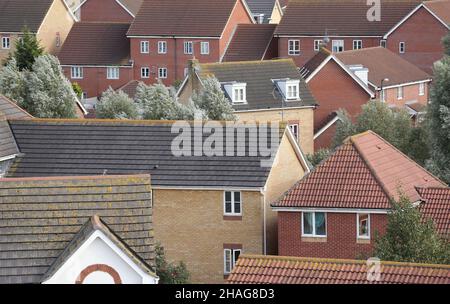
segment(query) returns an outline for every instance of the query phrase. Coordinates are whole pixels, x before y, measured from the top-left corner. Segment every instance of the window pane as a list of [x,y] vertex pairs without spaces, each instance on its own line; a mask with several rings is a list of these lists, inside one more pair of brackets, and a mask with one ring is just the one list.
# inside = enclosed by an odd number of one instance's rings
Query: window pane
[[303,213],[303,232],[306,236],[307,235],[313,234],[313,217],[312,219],[313,214],[308,212],[304,212],[306,213]]
[[240,255],[241,251],[239,250],[234,250],[233,255],[233,264],[232,266],[234,267]]
[[241,193],[239,192],[234,192],[234,201],[236,202],[240,202],[241,200]]
[[369,215],[367,214],[359,214],[359,236],[369,236]]
[[230,191],[226,191],[228,192],[225,192],[225,199],[227,202],[231,202],[231,197],[232,193]]
[[315,215],[315,227],[316,235],[326,235],[326,228],[325,217],[325,213],[320,212],[316,212]]
[[224,252],[224,269],[225,273],[227,273],[231,272],[231,250],[227,249],[225,249]]

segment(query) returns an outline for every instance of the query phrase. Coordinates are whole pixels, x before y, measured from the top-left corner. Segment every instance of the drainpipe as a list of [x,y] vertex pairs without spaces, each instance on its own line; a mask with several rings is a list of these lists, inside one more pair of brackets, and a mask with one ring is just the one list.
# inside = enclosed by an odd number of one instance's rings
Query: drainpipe
[[263,212],[263,251],[263,255],[267,255],[267,236],[266,209],[266,193],[265,186],[264,188],[260,188],[260,193],[262,196]]

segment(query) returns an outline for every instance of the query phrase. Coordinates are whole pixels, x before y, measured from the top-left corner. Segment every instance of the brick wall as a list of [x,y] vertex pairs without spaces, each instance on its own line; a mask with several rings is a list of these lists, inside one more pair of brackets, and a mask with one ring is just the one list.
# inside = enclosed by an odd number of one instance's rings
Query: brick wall
[[111,22],[127,22],[131,23],[133,21],[133,17],[121,6],[114,0],[89,0],[83,4],[80,9],[80,17],[81,21],[88,21]]
[[[398,100],[397,95],[397,88],[391,88],[385,90],[385,102],[389,104],[398,106],[399,107],[403,107],[407,103],[414,102],[418,102],[422,104],[426,105],[429,99],[429,83],[425,83],[424,91],[424,95],[419,95],[419,89],[420,85],[418,84],[403,86],[403,98]],[[376,98],[380,98],[378,91]]]
[[278,212],[279,254],[283,256],[315,257],[320,258],[330,258],[351,259],[369,257],[373,250],[375,232],[384,233],[387,222],[387,216],[383,214],[371,214],[370,218],[371,230],[371,239],[369,243],[358,243],[356,236],[357,234],[356,227],[357,215],[348,213],[327,213],[327,237],[323,239],[302,238],[301,231],[301,212]]

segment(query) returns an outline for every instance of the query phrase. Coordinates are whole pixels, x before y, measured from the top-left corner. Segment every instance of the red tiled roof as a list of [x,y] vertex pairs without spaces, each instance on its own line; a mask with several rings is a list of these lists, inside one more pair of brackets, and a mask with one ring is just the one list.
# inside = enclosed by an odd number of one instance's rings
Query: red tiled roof
[[232,40],[224,56],[223,60],[224,62],[239,61],[245,61],[262,60],[272,40],[276,25],[272,24],[240,24],[237,28]]
[[148,0],[143,3],[128,32],[128,36],[145,36],[150,35],[173,36],[219,37],[221,36],[223,31],[235,5],[238,0]]
[[450,265],[438,265],[405,263],[393,262],[381,262],[381,269],[379,281],[368,280],[368,267],[365,261],[288,257],[273,256],[243,255],[238,258],[237,263],[228,279],[228,283],[241,284],[450,284]]
[[450,26],[450,0],[435,0],[433,1],[428,1],[424,2],[424,5],[431,11],[440,19],[445,23]]
[[136,80],[132,80],[128,82],[128,83],[121,87],[116,90],[118,91],[120,90],[127,94],[130,98],[134,99],[136,94],[136,91],[138,86],[141,82]]
[[350,137],[336,152],[301,180],[280,200],[272,205],[276,207],[356,208],[367,209],[390,209],[390,198],[398,198],[400,189],[413,203],[422,200],[415,187],[446,187],[446,185],[428,172],[372,131]]
[[432,219],[439,234],[446,237],[450,237],[450,188],[418,188],[417,190],[424,201],[420,205],[420,210],[425,217]]
[[300,70],[300,72],[305,79],[309,77],[331,54],[331,52],[325,48],[321,48],[321,50],[314,56],[308,61],[305,64]]
[[365,0],[290,0],[284,15],[276,31],[276,35],[292,35],[323,36],[328,32],[327,34],[333,36],[353,35],[356,36],[382,36],[412,11],[421,1],[417,0],[386,0],[382,1],[381,10],[381,22],[370,22],[367,18],[367,12],[370,7]]

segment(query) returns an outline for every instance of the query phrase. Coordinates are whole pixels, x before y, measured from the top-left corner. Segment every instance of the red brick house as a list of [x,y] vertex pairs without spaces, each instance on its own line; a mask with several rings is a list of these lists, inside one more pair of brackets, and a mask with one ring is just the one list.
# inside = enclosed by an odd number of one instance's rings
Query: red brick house
[[432,68],[434,63],[442,58],[444,52],[441,40],[450,31],[450,0],[436,0],[423,2],[419,5],[406,16],[394,27],[382,37],[386,40],[386,47],[410,62],[419,67],[428,73],[432,74]]
[[144,1],[127,34],[130,39],[131,47],[131,58],[134,63],[134,79],[149,83],[153,83],[158,78],[168,85],[172,85],[176,80],[180,81],[184,79],[188,61],[194,57],[203,63],[221,61],[232,38],[238,24],[252,24],[254,20],[244,0],[194,0],[188,1],[166,0]]
[[64,45],[58,57],[64,72],[66,76],[72,83],[76,82],[80,85],[83,91],[83,98],[87,98],[98,97],[103,92],[111,86],[113,89],[117,89],[132,80],[133,74],[133,63],[130,59],[130,44],[126,34],[129,27],[129,23],[110,23],[88,22],[81,22],[75,24],[68,36]]
[[365,104],[375,96],[370,87],[354,73],[332,53],[322,47],[322,50],[306,63],[301,72],[311,92],[319,105],[314,114],[314,150],[330,147],[335,131],[337,117],[335,112],[340,109],[345,109],[352,117],[356,117],[361,111],[361,106]]
[[370,8],[366,1],[354,0],[333,1],[325,0],[306,1],[302,0],[291,0],[288,4],[283,17],[275,32],[278,41],[279,58],[292,57],[298,66],[301,67],[309,60],[320,51],[320,47],[324,46],[336,53],[347,50],[378,46],[382,43],[383,36],[418,5],[420,1],[382,1],[380,21],[370,22],[367,17],[367,13]]
[[83,0],[74,10],[74,14],[78,16],[81,21],[115,22],[122,22],[131,23],[139,10],[143,0]]
[[412,203],[417,204],[425,218],[432,218],[438,231],[444,237],[448,237],[450,232],[450,188],[423,168],[418,165],[375,133],[369,131],[349,138],[336,151],[336,152],[302,179],[278,201],[272,204],[273,210],[278,212],[279,255],[290,256],[305,256],[309,257],[354,259],[370,255],[373,249],[373,239],[376,232],[383,234],[387,220],[387,214],[391,207],[391,199],[397,199],[402,192]]

